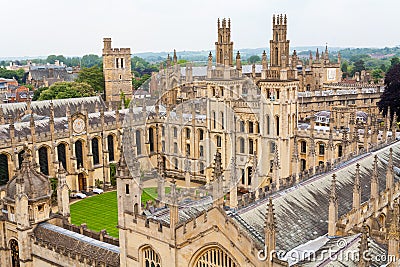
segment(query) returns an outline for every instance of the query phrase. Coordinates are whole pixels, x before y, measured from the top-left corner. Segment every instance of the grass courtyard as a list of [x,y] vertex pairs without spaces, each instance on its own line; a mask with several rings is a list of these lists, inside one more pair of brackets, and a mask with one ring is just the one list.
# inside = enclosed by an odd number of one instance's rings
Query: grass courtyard
[[[106,229],[108,234],[114,237],[118,237],[118,230],[116,227],[118,223],[118,218],[117,193],[115,191],[93,196],[74,203],[70,205],[71,215],[71,220],[72,224],[79,225],[86,223],[88,228],[95,231]],[[144,188],[142,195],[142,204],[157,197],[157,188],[153,187],[151,188]],[[170,190],[170,188],[166,188],[167,194]]]

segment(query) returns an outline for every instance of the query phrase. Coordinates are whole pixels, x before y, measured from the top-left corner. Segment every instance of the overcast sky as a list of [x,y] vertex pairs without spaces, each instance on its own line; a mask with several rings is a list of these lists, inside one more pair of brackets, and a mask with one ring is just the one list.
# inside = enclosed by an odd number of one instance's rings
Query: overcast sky
[[132,53],[153,51],[192,50],[213,50],[216,37],[216,22],[218,17],[230,17],[232,21],[232,39],[235,44],[235,49],[266,47],[271,36],[272,13],[286,13],[288,17],[288,36],[292,46],[317,45],[367,47],[380,47],[400,45],[399,21],[400,1],[395,0],[266,0],[106,0],[1,0],[0,5],[2,25],[0,47],[0,57],[19,56],[35,56],[53,54],[62,54],[68,56],[90,54],[101,54],[102,37],[112,37],[114,47],[130,47]]

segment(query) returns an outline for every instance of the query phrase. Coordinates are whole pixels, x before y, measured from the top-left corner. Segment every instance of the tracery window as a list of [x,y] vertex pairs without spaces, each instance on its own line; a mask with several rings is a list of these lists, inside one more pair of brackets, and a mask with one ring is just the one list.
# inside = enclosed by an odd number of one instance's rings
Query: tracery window
[[62,165],[65,170],[67,169],[66,160],[66,148],[65,144],[62,143],[58,145],[57,148],[58,161],[62,163]]
[[8,163],[8,159],[7,155],[4,154],[0,154],[0,186],[3,185],[7,184],[7,183],[9,179],[9,172]]
[[111,162],[115,160],[114,147],[114,139],[113,135],[108,135],[107,137],[107,141],[109,156],[109,161]]
[[18,267],[20,266],[19,251],[19,246],[17,241],[13,239],[10,242],[11,259],[12,267]]
[[82,141],[79,140],[75,142],[75,154],[77,162],[77,166],[78,168],[83,167],[83,152]]
[[143,259],[144,267],[161,267],[161,260],[159,254],[154,251],[151,247],[150,247],[143,249]]
[[49,175],[49,171],[48,156],[48,152],[46,147],[42,146],[43,147],[39,148],[39,160],[40,172],[46,175]]
[[203,252],[198,258],[193,266],[198,267],[234,267],[238,266],[234,260],[226,253],[221,249],[217,247],[214,247]]
[[93,161],[93,165],[98,165],[100,163],[99,158],[99,145],[98,140],[97,138],[93,138],[92,141],[92,147]]

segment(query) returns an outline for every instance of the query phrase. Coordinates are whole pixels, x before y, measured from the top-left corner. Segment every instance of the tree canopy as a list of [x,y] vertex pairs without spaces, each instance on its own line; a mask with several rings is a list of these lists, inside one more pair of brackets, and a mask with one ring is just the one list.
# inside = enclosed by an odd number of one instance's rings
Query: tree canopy
[[94,67],[86,68],[82,68],[80,72],[78,73],[78,77],[75,82],[80,82],[78,83],[84,82],[88,84],[93,88],[95,92],[102,93],[104,92],[105,87],[105,83],[102,68],[101,68],[97,66],[92,66]]
[[87,97],[96,95],[96,93],[92,87],[88,83],[82,82],[57,82],[52,85],[47,89],[42,91],[39,96],[38,100],[64,99],[68,98]]
[[253,64],[261,61],[261,58],[257,55],[253,55],[249,57],[247,61],[248,61],[249,64]]
[[389,106],[391,110],[391,117],[394,111],[399,116],[400,106],[400,64],[396,64],[390,68],[385,77],[385,92],[381,95],[381,99],[378,103],[378,106],[381,112],[382,110],[384,117],[388,112]]
[[8,70],[5,68],[0,67],[0,78],[12,79],[14,78],[20,83],[24,82],[25,72],[23,69],[15,70],[17,71],[12,70]]

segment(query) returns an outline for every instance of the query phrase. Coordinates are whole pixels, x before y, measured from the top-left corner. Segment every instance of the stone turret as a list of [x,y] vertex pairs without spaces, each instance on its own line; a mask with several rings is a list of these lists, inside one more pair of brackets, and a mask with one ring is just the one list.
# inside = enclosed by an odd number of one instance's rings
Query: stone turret
[[400,216],[399,209],[399,203],[395,199],[393,206],[392,214],[393,212],[392,220],[389,227],[387,236],[388,242],[388,255],[392,257],[388,257],[389,260],[393,260],[390,262],[396,262],[399,258],[399,253],[400,235],[399,214]]
[[222,207],[223,203],[223,199],[224,193],[223,195],[222,178],[223,171],[222,168],[222,163],[221,152],[217,151],[215,156],[213,172],[214,181],[212,186],[213,188],[213,205],[216,206]]
[[357,162],[356,167],[356,171],[354,180],[353,193],[353,208],[354,210],[358,210],[360,208],[361,200],[361,194],[360,175],[360,166]]
[[57,175],[58,182],[57,191],[57,195],[58,213],[63,216],[66,220],[70,221],[70,217],[69,196],[69,188],[66,181],[66,177],[67,173],[63,167],[62,163],[59,163],[59,165]]

